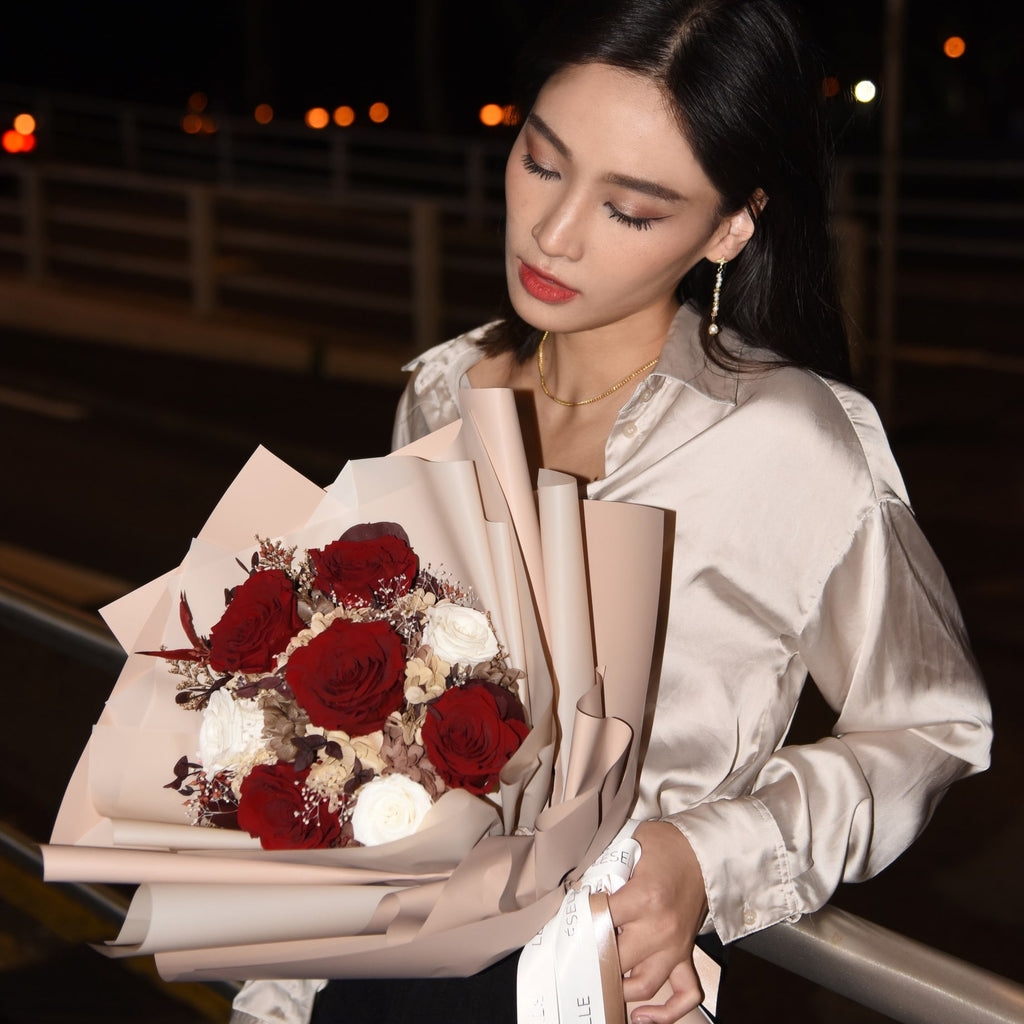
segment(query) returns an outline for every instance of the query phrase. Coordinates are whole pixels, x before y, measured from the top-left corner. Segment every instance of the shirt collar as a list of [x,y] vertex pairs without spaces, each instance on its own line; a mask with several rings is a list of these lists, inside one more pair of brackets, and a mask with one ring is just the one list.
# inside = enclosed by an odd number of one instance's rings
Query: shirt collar
[[[701,345],[700,337],[701,317],[692,307],[684,305],[677,312],[671,324],[658,362],[651,374],[675,379],[687,387],[713,401],[732,405],[736,405],[739,383],[739,373],[716,365],[708,359]],[[727,330],[720,336],[723,346],[734,355],[741,355],[744,347],[737,335]]]

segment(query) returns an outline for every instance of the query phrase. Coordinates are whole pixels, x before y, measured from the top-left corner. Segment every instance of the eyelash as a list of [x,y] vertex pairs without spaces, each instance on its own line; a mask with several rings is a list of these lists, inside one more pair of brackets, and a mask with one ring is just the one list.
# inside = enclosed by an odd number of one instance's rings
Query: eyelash
[[610,218],[637,230],[641,231],[650,230],[654,221],[662,218],[640,217],[634,217],[621,212],[610,203],[606,203],[609,213]]
[[522,162],[524,167],[529,173],[534,174],[540,177],[544,180],[551,180],[559,177],[558,173],[537,163],[528,152],[522,156]]
[[[626,214],[616,208],[610,203],[606,203],[610,218],[629,227],[639,231],[650,230],[654,221],[663,218],[635,217]],[[561,177],[558,173],[537,163],[529,153],[525,153],[521,159],[526,172],[539,176],[542,180],[553,180]]]

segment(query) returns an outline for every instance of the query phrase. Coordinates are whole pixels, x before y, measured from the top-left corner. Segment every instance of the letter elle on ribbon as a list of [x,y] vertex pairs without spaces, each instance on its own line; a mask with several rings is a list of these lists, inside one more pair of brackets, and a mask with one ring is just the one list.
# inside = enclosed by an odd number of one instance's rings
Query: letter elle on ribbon
[[[518,1024],[625,1024],[627,1011],[622,994],[622,976],[607,898],[629,880],[640,856],[640,845],[631,837],[639,822],[631,819],[565,897],[558,912],[524,948],[518,964],[517,989]],[[714,1021],[721,968],[717,963],[695,946],[694,961],[705,996],[704,1004],[683,1018],[686,1024]],[[662,1002],[670,993],[664,989],[650,1002]]]

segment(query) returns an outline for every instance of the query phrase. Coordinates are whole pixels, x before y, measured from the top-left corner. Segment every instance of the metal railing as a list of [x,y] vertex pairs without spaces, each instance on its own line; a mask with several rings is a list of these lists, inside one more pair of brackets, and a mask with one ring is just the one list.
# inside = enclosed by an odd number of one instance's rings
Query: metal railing
[[[388,128],[315,130],[277,122],[263,127],[246,118],[220,117],[211,134],[183,132],[181,110],[0,88],[0,116],[28,106],[39,120],[39,147],[27,156],[0,157],[0,269],[42,286],[86,287],[110,304],[173,301],[177,310],[208,326],[247,324],[300,344],[302,367],[340,376],[381,375],[388,371],[366,349],[386,348],[393,377],[407,356],[498,315],[505,289],[500,240],[503,162],[509,141],[413,135]],[[844,160],[835,216],[841,245],[843,301],[851,323],[859,377],[866,380],[868,360],[874,363],[874,398],[889,417],[898,362],[937,362],[1011,373],[1024,372],[1016,325],[1024,295],[1021,287],[1024,160],[903,160],[883,211],[880,162],[861,158]],[[932,324],[912,333],[922,308]],[[225,345],[237,359],[238,337]],[[914,316],[905,314],[908,299],[917,303]]]
[[[788,971],[905,1024],[1022,1024],[1024,1020],[1024,986],[838,909],[828,906],[793,923],[783,922],[739,941],[738,947]],[[123,662],[124,653],[98,620],[6,584],[0,584],[0,623],[111,669]],[[68,888],[90,904],[99,905],[105,914],[122,915],[126,908],[100,887],[80,884]],[[25,844],[9,841],[0,830],[0,851],[39,864],[38,855]]]
[[195,318],[206,321],[218,314],[260,316],[273,322],[300,324],[324,337],[343,334],[403,338],[411,351],[419,351],[494,314],[503,286],[503,263],[497,230],[476,229],[435,198],[350,193],[344,198],[261,187],[209,184],[85,167],[0,161],[0,265],[36,284],[84,285],[135,298],[185,303]]
[[182,129],[186,111],[140,103],[130,103],[7,86],[0,88],[0,119],[8,119],[21,110],[31,111],[38,125],[38,156],[45,160],[228,185],[257,185],[339,196],[362,190],[436,199],[446,209],[478,222],[501,215],[503,204],[503,170],[510,138],[502,128],[492,132],[493,138],[440,137],[396,130],[390,125],[316,129],[278,118],[263,126],[250,117],[233,116],[220,112],[204,112],[201,129],[191,133]]

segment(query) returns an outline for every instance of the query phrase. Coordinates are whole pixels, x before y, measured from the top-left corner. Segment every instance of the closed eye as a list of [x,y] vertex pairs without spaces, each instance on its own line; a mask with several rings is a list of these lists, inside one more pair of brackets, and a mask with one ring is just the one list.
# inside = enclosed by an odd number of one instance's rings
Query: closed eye
[[660,217],[636,217],[626,214],[619,210],[609,202],[605,204],[609,212],[609,217],[617,221],[637,230],[650,230],[653,222],[666,218]]
[[537,163],[529,153],[525,153],[522,158],[523,167],[530,173],[540,177],[544,180],[552,180],[560,177],[558,173]]

